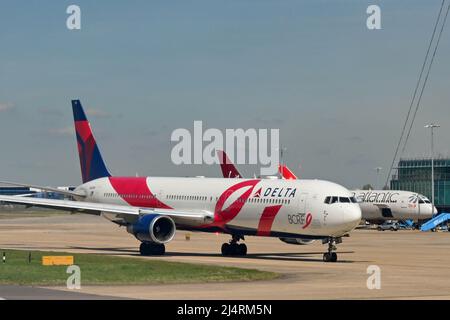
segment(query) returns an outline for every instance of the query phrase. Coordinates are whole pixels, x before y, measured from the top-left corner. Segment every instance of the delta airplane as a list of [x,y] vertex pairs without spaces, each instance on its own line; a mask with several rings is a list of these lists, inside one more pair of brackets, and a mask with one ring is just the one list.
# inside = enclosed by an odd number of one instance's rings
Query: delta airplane
[[[165,244],[173,240],[176,229],[183,230],[225,233],[231,235],[231,240],[221,246],[221,253],[225,256],[247,254],[247,246],[240,242],[246,236],[280,237],[309,240],[321,239],[324,244],[328,244],[328,250],[323,255],[323,261],[328,262],[337,262],[336,244],[341,243],[343,238],[359,225],[361,218],[361,210],[351,192],[342,186],[328,181],[312,180],[291,180],[245,179],[158,177],[116,177],[111,175],[104,162],[84,111],[79,100],[73,100],[72,105],[83,184],[72,190],[60,190],[48,187],[28,186],[59,193],[69,196],[72,200],[62,200],[27,198],[10,196],[0,196],[0,201],[7,203],[35,206],[102,216],[121,226],[140,241],[140,254],[145,255],[161,255],[165,253]],[[327,200],[336,197],[339,201],[335,204],[330,204]]]
[[[353,196],[357,201],[361,208],[363,219],[372,223],[381,223],[387,220],[412,220],[416,221],[428,219],[437,213],[437,209],[432,205],[429,199],[422,195],[417,193],[407,191],[395,190],[350,190]],[[224,151],[218,149],[217,154],[219,158],[223,177],[227,177],[243,178]],[[295,174],[285,165],[279,165],[279,172],[282,178],[286,180],[299,180]],[[332,204],[340,202],[337,197],[326,198],[327,203]]]

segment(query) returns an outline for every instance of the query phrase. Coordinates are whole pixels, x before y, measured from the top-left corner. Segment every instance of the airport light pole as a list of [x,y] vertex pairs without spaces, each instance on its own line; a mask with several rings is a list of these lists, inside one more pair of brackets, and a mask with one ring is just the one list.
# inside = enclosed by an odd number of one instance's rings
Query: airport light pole
[[432,212],[434,209],[434,202],[435,204],[434,198],[435,194],[434,196],[434,128],[438,128],[441,126],[433,123],[432,123],[424,126],[425,128],[429,128],[431,131],[431,196]]
[[[376,184],[377,184],[375,188],[376,188],[380,187],[379,183],[379,179],[380,171],[384,168],[380,167],[377,167],[373,169],[376,170],[377,174],[376,180]],[[381,187],[380,189],[382,189]]]

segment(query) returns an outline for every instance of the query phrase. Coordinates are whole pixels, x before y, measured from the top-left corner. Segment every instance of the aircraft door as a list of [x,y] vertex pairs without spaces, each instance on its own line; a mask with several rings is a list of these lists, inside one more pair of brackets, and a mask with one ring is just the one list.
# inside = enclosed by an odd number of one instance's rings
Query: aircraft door
[[299,207],[300,213],[306,213],[307,209],[307,205],[308,193],[301,193],[299,197]]

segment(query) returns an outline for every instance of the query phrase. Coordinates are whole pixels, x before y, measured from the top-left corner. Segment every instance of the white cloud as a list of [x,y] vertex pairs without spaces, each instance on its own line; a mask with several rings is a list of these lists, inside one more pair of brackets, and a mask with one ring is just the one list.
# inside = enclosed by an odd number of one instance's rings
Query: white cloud
[[91,109],[86,109],[86,112],[88,116],[90,116],[100,118],[107,118],[111,117],[111,113],[110,115],[109,113],[99,109],[95,109],[89,108]]
[[0,112],[8,111],[14,109],[14,104],[10,103],[1,103],[0,101]]
[[43,107],[38,109],[38,113],[42,115],[56,117],[60,117],[64,116],[64,114],[61,110],[57,109],[47,108],[48,107]]
[[48,132],[53,135],[60,136],[74,136],[75,132],[75,130],[73,126],[66,126],[68,127],[49,129],[49,131]]

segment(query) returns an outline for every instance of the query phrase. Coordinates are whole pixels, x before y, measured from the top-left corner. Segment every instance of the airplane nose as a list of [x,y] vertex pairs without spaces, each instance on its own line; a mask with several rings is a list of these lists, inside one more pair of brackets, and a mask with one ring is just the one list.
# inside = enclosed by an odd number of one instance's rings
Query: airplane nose
[[344,216],[344,223],[349,232],[358,226],[360,222],[362,217],[361,210],[359,206],[360,205],[353,205],[348,208],[346,208],[346,209],[343,216]]
[[438,213],[438,211],[436,207],[434,205],[433,208],[433,215],[439,214]]
[[438,212],[437,208],[434,206],[430,206],[429,204],[425,205],[422,204],[420,208],[420,213],[421,219],[427,218],[431,218],[432,216],[437,214]]

